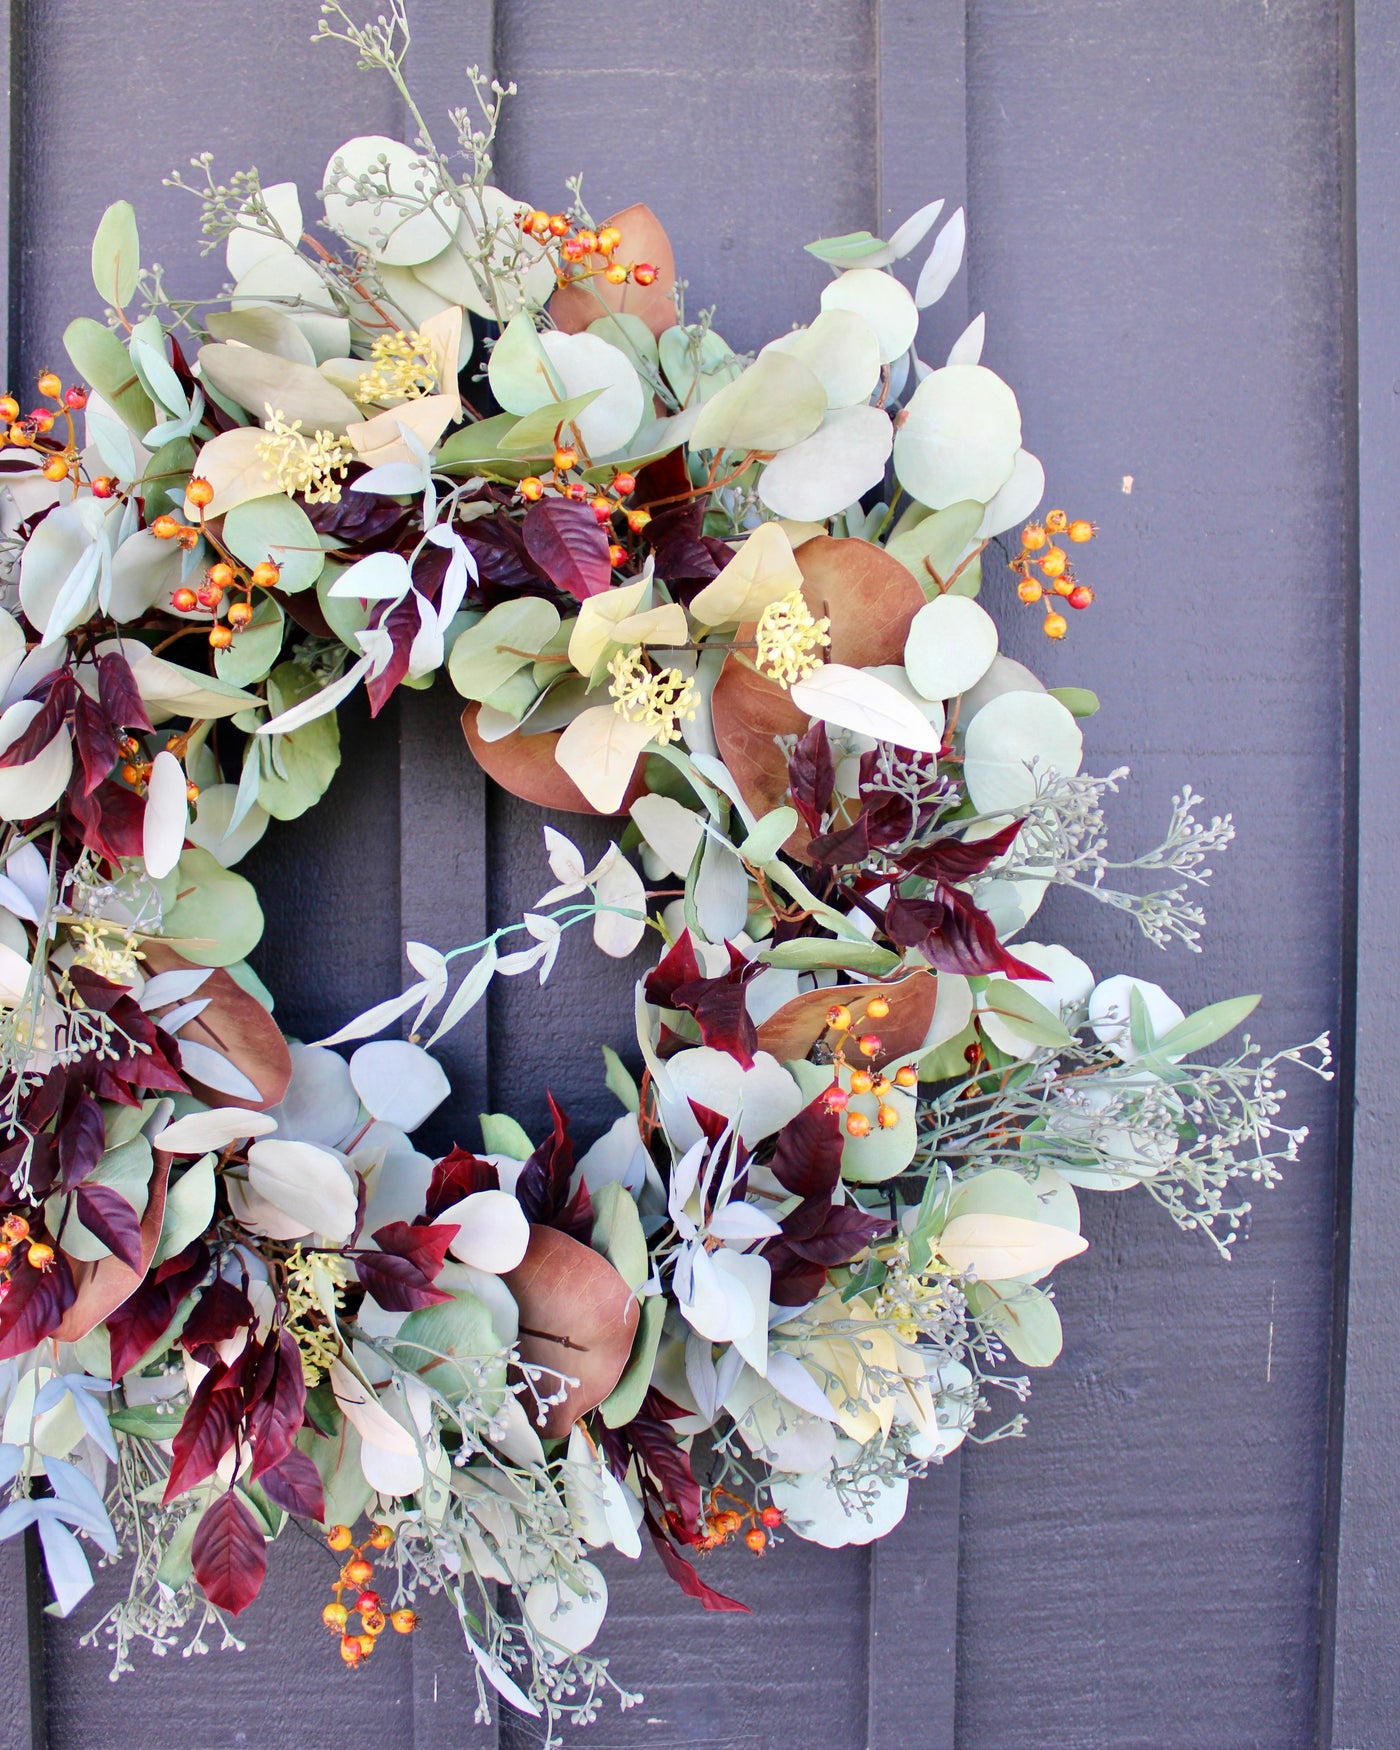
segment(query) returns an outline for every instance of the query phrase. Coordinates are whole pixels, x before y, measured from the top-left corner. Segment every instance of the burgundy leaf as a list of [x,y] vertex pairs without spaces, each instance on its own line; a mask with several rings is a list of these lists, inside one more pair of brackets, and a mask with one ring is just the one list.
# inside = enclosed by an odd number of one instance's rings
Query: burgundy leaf
[[233,1447],[242,1419],[242,1396],[237,1373],[216,1362],[201,1380],[173,1440],[173,1461],[163,1496],[163,1505],[213,1474],[226,1453]]
[[41,707],[19,737],[0,753],[0,768],[10,768],[24,764],[36,757],[60,732],[78,686],[70,674],[61,672],[51,678]]
[[408,528],[410,509],[392,499],[348,489],[367,470],[352,462],[345,481],[345,488],[336,502],[304,503],[302,507],[319,534],[329,537],[338,550],[361,549],[367,552],[392,549]]
[[306,1385],[299,1349],[293,1337],[282,1327],[274,1344],[270,1334],[260,1353],[255,1385],[256,1396],[248,1410],[248,1436],[255,1449],[251,1473],[255,1479],[281,1463],[293,1449],[293,1443],[304,1421]]
[[409,1311],[451,1300],[451,1294],[433,1287],[421,1268],[408,1258],[380,1252],[370,1252],[356,1256],[354,1263],[361,1284],[385,1311]]
[[269,1499],[289,1513],[321,1523],[326,1515],[322,1480],[311,1457],[294,1447],[278,1465],[263,1472],[257,1480]]
[[580,601],[609,589],[613,569],[608,556],[609,536],[599,523],[590,506],[558,497],[547,497],[532,505],[523,519],[522,532],[526,551],[553,583]]
[[134,792],[108,778],[90,795],[83,794],[81,784],[71,784],[67,794],[68,808],[82,843],[111,862],[142,855],[144,805]]
[[800,1257],[785,1241],[775,1240],[765,1247],[763,1254],[770,1264],[771,1273],[770,1298],[775,1306],[805,1306],[816,1300],[823,1293],[827,1278],[826,1267]]
[[119,750],[118,737],[100,706],[79,689],[74,706],[74,723],[75,739],[83,774],[83,795],[89,795],[109,776]]
[[652,1386],[648,1391],[636,1416],[619,1430],[603,1430],[604,1447],[611,1468],[620,1481],[634,1462],[646,1498],[687,1542],[696,1540],[701,1508],[701,1490],[693,1475],[689,1459],[671,1424],[685,1412],[670,1402]]
[[246,1508],[232,1490],[216,1499],[200,1520],[191,1548],[193,1572],[210,1603],[236,1616],[256,1598],[267,1571],[266,1541]]
[[661,1533],[649,1524],[648,1529],[655,1547],[664,1567],[686,1595],[700,1601],[706,1610],[751,1613],[750,1607],[717,1591],[702,1580],[693,1565],[684,1558]]
[[694,1015],[705,1044],[732,1054],[745,1069],[752,1067],[758,1034],[746,1007],[743,986],[763,970],[758,961],[747,961],[737,948],[729,944],[730,965],[725,974],[717,978],[700,977],[698,961],[687,930],[647,978],[643,991],[649,1001]]
[[429,1282],[433,1281],[442,1269],[449,1244],[459,1230],[458,1224],[419,1225],[396,1220],[375,1231],[371,1237],[381,1252],[398,1256],[414,1264]]
[[131,669],[124,655],[116,650],[102,654],[97,660],[99,694],[102,708],[108,720],[119,727],[151,733],[152,725]]
[[680,936],[666,954],[646,976],[643,987],[646,1000],[664,1008],[675,1008],[674,993],[678,987],[700,977],[700,967],[688,928]]
[[839,1181],[843,1148],[843,1138],[839,1114],[829,1108],[822,1092],[781,1129],[769,1168],[786,1190],[805,1198],[830,1196]]
[[467,1196],[482,1190],[499,1189],[499,1174],[494,1164],[456,1146],[448,1154],[434,1164],[425,1204],[425,1215],[429,1221],[435,1220],[444,1210]]
[[57,1140],[61,1189],[71,1190],[83,1181],[97,1167],[105,1148],[105,1131],[101,1108],[91,1096],[84,1093],[58,1131]]
[[251,1327],[255,1321],[255,1313],[247,1296],[234,1282],[217,1275],[200,1296],[181,1330],[179,1341],[185,1349],[192,1352],[198,1348],[226,1341],[239,1330]]
[[789,780],[792,802],[811,832],[817,834],[830,807],[835,785],[835,767],[824,722],[817,720],[798,740],[789,761]]
[[566,1203],[574,1168],[574,1154],[566,1117],[551,1095],[547,1094],[552,1120],[552,1132],[535,1149],[519,1175],[514,1193],[529,1222],[552,1225]]
[[1002,947],[991,919],[958,889],[940,882],[929,899],[896,899],[886,908],[884,927],[891,940],[901,947],[916,946],[935,970],[972,976],[1000,973],[1012,978],[1043,979],[1049,975],[1016,959]]
[[507,515],[499,515],[475,519],[465,526],[463,537],[477,564],[479,576],[471,591],[472,600],[493,605],[521,594],[554,594],[548,579],[527,553],[519,525]]
[[870,856],[871,844],[870,835],[871,811],[864,808],[853,824],[813,837],[809,846],[809,853],[815,863],[826,868],[838,868],[862,863]]
[[412,646],[420,625],[415,595],[411,591],[405,598],[392,606],[379,623],[379,629],[387,631],[392,643],[392,653],[385,667],[378,673],[367,676],[366,689],[373,717],[377,715],[407,673]]
[[952,883],[964,881],[983,873],[990,864],[1009,850],[1024,823],[1018,820],[987,837],[973,841],[949,837],[941,838],[924,847],[899,856],[900,867],[908,874],[939,882]]
[[197,1242],[176,1257],[168,1260],[106,1319],[110,1341],[113,1377],[119,1379],[135,1365],[170,1327],[182,1298],[196,1287],[209,1268],[209,1255],[202,1242]]
[[9,1281],[0,1292],[0,1360],[7,1360],[31,1350],[57,1330],[65,1314],[76,1298],[76,1287],[67,1258],[60,1250],[46,1270],[38,1270],[29,1264],[27,1255],[17,1255],[10,1267]]
[[851,1204],[827,1206],[819,1227],[808,1236],[802,1237],[789,1232],[787,1219],[783,1224],[788,1246],[797,1257],[828,1268],[849,1262],[870,1244],[875,1237],[888,1231],[891,1225],[887,1219],[871,1216]]
[[135,1272],[141,1269],[141,1222],[132,1205],[112,1186],[98,1184],[80,1184],[75,1194],[76,1212],[83,1225],[116,1257]]

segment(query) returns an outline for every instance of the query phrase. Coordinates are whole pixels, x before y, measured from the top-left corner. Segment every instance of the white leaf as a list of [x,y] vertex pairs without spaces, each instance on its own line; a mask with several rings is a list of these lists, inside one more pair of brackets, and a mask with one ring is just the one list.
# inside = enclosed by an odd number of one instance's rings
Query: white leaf
[[352,665],[338,680],[330,683],[312,696],[259,726],[257,733],[261,736],[289,733],[331,712],[359,683],[372,666],[372,658],[366,655]]
[[525,1591],[522,1601],[523,1612],[530,1625],[545,1642],[570,1654],[580,1653],[593,1642],[602,1626],[606,1614],[608,1595],[606,1583],[600,1571],[589,1562],[579,1562],[572,1565],[570,1577],[589,1586],[587,1594],[582,1596],[552,1577],[538,1580]]
[[782,1231],[780,1224],[755,1206],[744,1202],[728,1203],[714,1215],[706,1226],[713,1237],[726,1241],[742,1243],[776,1235]]
[[614,958],[627,958],[637,947],[646,931],[646,891],[640,875],[624,855],[614,846],[616,854],[608,865],[602,869],[594,885],[598,905],[617,909],[601,910],[595,914],[593,922],[594,942],[604,953]]
[[318,1233],[334,1243],[347,1240],[354,1228],[357,1210],[356,1192],[348,1171],[337,1155],[310,1143],[280,1139],[256,1141],[248,1150],[249,1184],[254,1193],[301,1227],[304,1233]]
[[447,1248],[461,1262],[494,1275],[503,1275],[516,1268],[524,1258],[530,1239],[530,1225],[520,1204],[510,1193],[495,1188],[469,1194],[434,1217],[436,1225],[458,1224],[458,1231]]
[[602,393],[570,421],[591,455],[602,456],[623,448],[638,430],[646,408],[646,396],[639,376],[624,352],[598,335],[545,330],[538,335],[539,343],[561,385],[564,398],[571,399],[602,389]]
[[879,339],[866,318],[849,309],[824,309],[810,326],[780,337],[764,348],[764,352],[781,351],[797,358],[815,374],[826,392],[829,410],[847,408],[866,402],[880,381],[881,361]]
[[592,806],[604,815],[617,812],[622,805],[640,755],[652,740],[650,727],[632,722],[617,713],[610,705],[587,708],[564,729],[556,746],[555,759]]
[[539,1717],[541,1708],[523,1692],[500,1663],[485,1652],[465,1629],[463,1633],[468,1647],[487,1680],[497,1692],[514,1707],[532,1717]]
[[426,980],[419,980],[398,996],[376,1004],[331,1035],[315,1043],[320,1046],[328,1046],[373,1036],[419,1002],[432,988]]
[[188,781],[180,761],[168,749],[162,749],[156,756],[152,766],[143,821],[143,855],[148,875],[158,880],[167,875],[178,862],[185,838],[188,821]]
[[174,1154],[199,1155],[211,1150],[219,1150],[236,1140],[247,1137],[261,1137],[277,1130],[277,1121],[266,1113],[240,1108],[221,1108],[191,1112],[169,1124],[151,1138],[152,1148]]
[[968,792],[979,811],[986,814],[1013,812],[1033,802],[1041,783],[1051,771],[1071,777],[1080,770],[1083,740],[1078,724],[1062,703],[1048,694],[1016,691],[1001,694],[984,705],[969,722],[965,740],[963,773]]
[[747,872],[732,847],[716,836],[707,835],[699,872],[694,887],[694,905],[700,927],[709,942],[718,944],[739,936],[747,922],[749,881]]
[[903,258],[919,245],[937,220],[945,206],[945,200],[938,199],[924,205],[901,224],[889,240],[889,246],[895,259]]
[[[61,729],[34,758],[18,766],[0,769],[0,818],[16,821],[43,816],[64,791],[72,771],[73,757],[72,742],[66,726]],[[42,708],[40,701],[26,698],[10,706],[0,716],[0,750],[7,748],[19,739]]]
[[984,344],[986,320],[985,313],[979,313],[968,325],[951,347],[946,361],[947,365],[959,365],[976,364],[980,362]]
[[412,1434],[388,1412],[373,1392],[350,1372],[343,1362],[331,1361],[329,1379],[334,1397],[347,1418],[365,1440],[392,1452],[417,1455],[418,1447]]
[[350,1079],[367,1111],[376,1118],[389,1122],[410,1133],[448,1096],[451,1087],[440,1065],[421,1047],[408,1041],[388,1040],[361,1046],[349,1061]]
[[1012,473],[987,506],[976,539],[982,540],[1001,533],[1030,517],[1042,500],[1045,489],[1044,467],[1036,457],[1024,449],[1019,449],[1016,455]]
[[191,1040],[180,1040],[181,1066],[193,1080],[218,1092],[234,1098],[256,1101],[262,1098],[259,1088],[223,1054]]
[[919,385],[907,404],[894,444],[894,463],[900,482],[913,497],[935,510],[963,501],[990,502],[1012,476],[1022,436],[1020,412],[1013,392],[997,375],[984,366],[959,364],[932,371]]
[[920,310],[938,302],[946,292],[961,265],[965,247],[966,229],[964,208],[959,207],[941,230],[917,280],[914,298]]
[[856,268],[843,273],[823,288],[821,300],[822,310],[844,309],[852,311],[866,321],[878,338],[881,364],[890,364],[908,350],[916,335],[919,319],[915,301],[906,288],[890,274],[880,269]]
[[729,1342],[747,1336],[754,1327],[754,1305],[746,1287],[728,1272],[720,1269],[717,1261],[724,1253],[709,1254],[699,1243],[689,1247],[690,1277],[687,1294],[682,1298],[676,1289],[681,1311],[694,1330],[712,1342]]
[[889,684],[864,671],[828,662],[807,679],[794,684],[789,692],[794,705],[809,716],[915,751],[938,753],[942,736],[917,707]]
[[982,1281],[1000,1281],[1020,1276],[1041,1274],[1087,1249],[1088,1242],[1080,1234],[1054,1224],[990,1212],[972,1212],[953,1216],[935,1242],[939,1254],[955,1275],[974,1275]]
[[147,980],[141,992],[140,1005],[146,1012],[152,1012],[167,1004],[184,1000],[198,992],[213,974],[211,968],[190,968],[159,974]]
[[684,878],[688,873],[703,830],[699,816],[675,799],[648,792],[637,798],[631,805],[630,813],[648,847],[674,875]]
[[59,1616],[67,1616],[92,1588],[93,1581],[89,1565],[78,1538],[50,1512],[38,1515],[38,1531],[44,1554],[46,1571],[54,1591]]
[[401,600],[411,586],[411,574],[408,562],[400,553],[374,552],[354,563],[336,578],[327,591],[328,596],[368,601]]
[[775,515],[797,521],[823,522],[856,502],[864,493],[882,482],[894,441],[894,429],[889,415],[878,407],[851,406],[830,411],[814,434],[776,456],[760,474],[759,497]]
[[770,1385],[786,1399],[810,1415],[834,1423],[836,1417],[829,1401],[812,1375],[795,1356],[783,1350],[770,1350],[766,1377]]
[[466,974],[452,998],[428,1044],[432,1044],[452,1030],[476,1004],[485,992],[497,967],[497,951],[493,940],[483,952],[481,957]]

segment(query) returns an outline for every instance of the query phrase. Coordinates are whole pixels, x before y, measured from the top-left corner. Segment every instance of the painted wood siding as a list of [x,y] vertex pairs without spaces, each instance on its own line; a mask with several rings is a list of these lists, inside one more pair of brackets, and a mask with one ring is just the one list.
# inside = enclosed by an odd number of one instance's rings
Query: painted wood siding
[[[1206,957],[1158,954],[1112,911],[1071,895],[1046,905],[1044,931],[1073,943],[1101,975],[1124,969],[1162,981],[1184,1004],[1263,989],[1256,1034],[1272,1047],[1338,1027],[1356,935],[1348,892],[1356,650],[1351,9],[1332,0],[957,0],[574,0],[415,0],[414,77],[430,117],[464,98],[461,70],[474,61],[521,85],[503,137],[498,180],[513,194],[552,204],[575,169],[594,212],[645,199],[670,228],[692,309],[717,303],[721,332],[748,347],[811,315],[825,271],[799,248],[815,235],[896,222],[933,194],[969,202],[969,267],[925,324],[924,355],[937,362],[971,314],[988,311],[987,361],[1014,384],[1053,499],[1102,524],[1088,570],[1100,599],[1054,650],[994,577],[1007,645],[1055,683],[1093,685],[1104,702],[1086,737],[1089,769],[1134,768],[1111,824],[1125,856],[1155,841],[1174,792],[1189,780],[1240,829],[1211,886]],[[1393,1627],[1355,1645],[1370,1685],[1338,1687],[1349,1709],[1334,1741],[1319,1684],[1336,1601],[1325,1520],[1331,1387],[1334,1289],[1345,1286],[1346,1232],[1336,1252],[1339,1083],[1297,1086],[1289,1115],[1314,1129],[1305,1160],[1260,1207],[1235,1264],[1175,1232],[1145,1194],[1084,1199],[1091,1252],[1061,1273],[1065,1360],[1035,1388],[1028,1439],[972,1448],[917,1491],[907,1523],[878,1549],[825,1553],[790,1540],[776,1559],[725,1568],[756,1618],[703,1617],[653,1571],[616,1563],[606,1648],[645,1705],[605,1716],[579,1744],[756,1750],[811,1743],[837,1750],[1098,1750],[1393,1745],[1400,1670]],[[197,255],[194,205],[160,179],[200,148],[314,192],[329,153],[351,133],[406,131],[393,97],[332,46],[311,47],[313,0],[146,1],[124,11],[89,0],[10,0],[10,362],[19,382],[58,359],[65,321],[92,308],[87,245],[104,204],[123,195],[137,203],[145,251],[181,289],[216,290],[222,262]],[[313,1034],[398,984],[396,930],[449,948],[534,900],[540,879],[539,810],[490,789],[472,767],[442,685],[393,705],[376,726],[348,711],[343,772],[312,818],[271,832],[248,869],[274,888],[260,963],[288,1027]],[[7,1545],[0,1745],[57,1750],[280,1750],[361,1740],[511,1750],[536,1741],[521,1721],[474,1726],[474,1685],[444,1617],[384,1655],[370,1682],[343,1677],[315,1622],[330,1559],[292,1532],[279,1544],[241,1656],[148,1660],[114,1687],[102,1653],[78,1645],[95,1608],[64,1624],[35,1618],[36,1578]],[[455,1098],[435,1137],[470,1139],[474,1113],[490,1106],[538,1123],[548,1084],[586,1136],[608,1119],[597,1042],[626,1039],[632,971],[576,948],[545,992],[506,987],[452,1047]],[[1358,1535],[1378,1562],[1388,1473],[1356,1443],[1345,1456],[1375,1506]],[[1376,202],[1394,201],[1394,135],[1376,75]],[[1392,1555],[1377,1597],[1361,1552],[1344,1575],[1381,1615],[1397,1601]],[[1380,303],[1371,330],[1389,418],[1396,338]],[[1395,542],[1377,527],[1374,613],[1383,616]],[[1394,836],[1380,835],[1372,905],[1394,895]],[[1377,55],[1395,30],[1383,4],[1361,2]],[[1394,1372],[1389,1329],[1373,1333],[1364,1364]],[[1371,1090],[1384,1155],[1384,1062],[1374,1058]],[[1391,267],[1384,232],[1373,242],[1373,284]]]

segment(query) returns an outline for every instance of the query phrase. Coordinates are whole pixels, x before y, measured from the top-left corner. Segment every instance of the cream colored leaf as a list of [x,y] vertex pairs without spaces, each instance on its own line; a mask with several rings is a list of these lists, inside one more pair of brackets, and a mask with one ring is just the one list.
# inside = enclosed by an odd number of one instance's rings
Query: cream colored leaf
[[651,739],[651,728],[625,719],[608,704],[585,710],[564,729],[556,746],[555,759],[593,807],[608,815],[621,807],[637,761]]
[[1039,1275],[1087,1249],[1088,1242],[1082,1236],[1058,1226],[1014,1216],[985,1213],[970,1213],[953,1216],[936,1242],[938,1253],[956,1275],[975,1275],[982,1281],[998,1281],[1022,1276]]
[[827,662],[806,680],[794,684],[789,692],[795,706],[810,716],[911,750],[938,753],[942,736],[920,709],[890,684],[865,671]]
[[787,533],[778,523],[763,523],[750,535],[723,570],[694,597],[690,605],[691,615],[703,625],[735,624],[757,618],[766,607],[800,589],[804,580]]

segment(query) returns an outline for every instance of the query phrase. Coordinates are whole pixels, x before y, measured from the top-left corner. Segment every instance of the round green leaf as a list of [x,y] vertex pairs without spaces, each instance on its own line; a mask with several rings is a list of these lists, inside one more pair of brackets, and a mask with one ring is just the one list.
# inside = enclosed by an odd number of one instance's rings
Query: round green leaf
[[826,394],[814,372],[798,359],[780,352],[762,353],[737,380],[720,389],[704,405],[690,437],[691,449],[775,452],[802,441],[816,430],[827,410]]
[[999,377],[982,365],[953,365],[930,373],[912,395],[894,445],[895,468],[902,486],[919,501],[937,510],[966,499],[988,504],[1012,475],[1021,441],[1021,418],[1013,392]]
[[269,559],[282,569],[278,587],[286,593],[295,593],[315,583],[325,564],[325,554],[316,531],[303,509],[284,494],[249,499],[228,512],[224,525],[224,541],[237,557],[251,567]]
[[164,913],[161,935],[186,959],[200,966],[223,967],[245,958],[261,938],[264,920],[252,883],[221,866],[209,852],[196,848],[185,849],[170,884],[178,898]]

